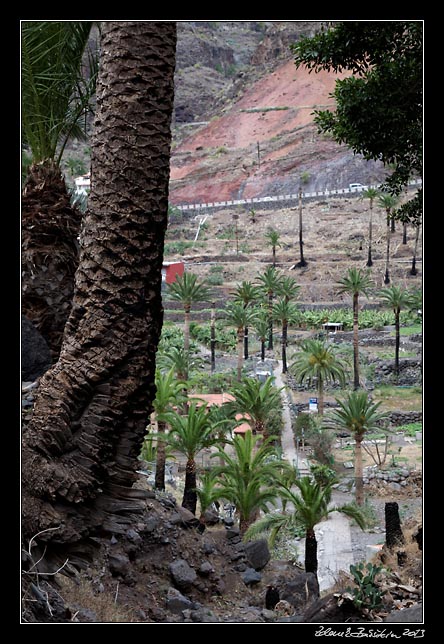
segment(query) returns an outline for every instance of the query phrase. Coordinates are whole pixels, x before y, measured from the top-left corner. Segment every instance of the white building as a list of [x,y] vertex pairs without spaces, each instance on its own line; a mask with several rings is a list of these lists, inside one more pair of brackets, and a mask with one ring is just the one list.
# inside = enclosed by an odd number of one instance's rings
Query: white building
[[88,195],[90,190],[90,173],[88,173],[75,178],[76,190],[76,194],[81,194]]

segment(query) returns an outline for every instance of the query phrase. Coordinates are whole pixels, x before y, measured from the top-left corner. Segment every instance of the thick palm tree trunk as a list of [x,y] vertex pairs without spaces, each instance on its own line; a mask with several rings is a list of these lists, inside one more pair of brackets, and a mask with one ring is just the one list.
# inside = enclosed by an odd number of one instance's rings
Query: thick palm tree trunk
[[354,378],[354,390],[358,390],[360,385],[359,378],[359,296],[357,292],[353,292],[353,356]]
[[261,361],[264,362],[265,360],[265,342],[266,342],[265,338],[261,338]]
[[162,421],[157,422],[158,427],[157,450],[156,457],[155,488],[159,490],[165,490],[165,475],[166,453],[166,446],[163,437],[165,434],[166,427],[166,423]]
[[243,348],[244,330],[241,326],[237,331],[237,347],[238,351],[237,362],[237,380],[240,382],[242,378],[243,354]]
[[419,239],[419,230],[420,228],[419,223],[416,227],[415,237],[414,250],[412,259],[412,263],[410,271],[411,276],[412,275],[417,275],[416,263],[417,251]]
[[363,473],[362,450],[362,436],[355,436],[355,461],[354,465],[355,471],[355,494],[356,504],[360,506],[364,504],[363,481]]
[[367,261],[366,266],[370,267],[373,265],[372,256],[372,221],[373,211],[372,200],[370,203],[369,230],[369,234],[368,251],[368,257]]
[[389,270],[390,254],[390,247],[391,235],[390,220],[394,221],[392,217],[390,217],[390,213],[388,211],[387,216],[386,239],[386,264],[384,280],[384,284],[389,284],[390,282]]
[[310,529],[306,531],[305,550],[305,560],[304,562],[305,572],[311,572],[317,575],[318,564],[317,551],[317,542],[314,529]]
[[80,262],[76,275],[73,305],[67,324],[59,360],[41,379],[32,419],[23,438],[22,467],[22,492],[23,538],[28,538],[43,530],[49,530],[38,538],[67,545],[100,530],[123,533],[133,521],[132,513],[141,509],[142,490],[133,489],[137,460],[154,398],[155,357],[162,324],[161,277],[164,237],[167,224],[171,113],[173,106],[176,28],[173,22],[104,22],[102,28],[102,54],[92,159],[92,188],[82,230]]
[[187,355],[189,351],[190,341],[190,307],[186,305],[185,309],[184,320],[184,350]]
[[282,330],[282,361],[283,365],[282,369],[282,373],[287,373],[287,355],[286,351],[287,347],[288,325],[289,324],[283,323]]
[[244,331],[244,359],[248,361],[249,355],[249,333],[248,328],[249,327],[245,326]]
[[22,312],[37,328],[42,334],[50,347],[54,362],[60,353],[64,328],[70,311],[74,288],[74,276],[78,263],[78,237],[81,220],[81,212],[71,205],[67,188],[59,167],[53,161],[48,161],[31,165],[22,196],[22,252],[21,257],[22,279]]
[[400,309],[395,310],[395,368],[394,370],[396,383],[398,381],[399,375],[399,363],[400,341]]
[[196,489],[197,485],[196,478],[196,464],[193,458],[188,458],[186,465],[184,493],[183,492],[182,506],[190,511],[194,514],[196,513],[197,501],[197,496]]
[[269,329],[268,344],[268,348],[269,350],[273,350],[273,319],[272,315],[273,301],[273,293],[271,290],[268,294],[268,315]]
[[324,410],[324,384],[323,379],[321,375],[319,375],[318,378],[318,413],[323,416]]

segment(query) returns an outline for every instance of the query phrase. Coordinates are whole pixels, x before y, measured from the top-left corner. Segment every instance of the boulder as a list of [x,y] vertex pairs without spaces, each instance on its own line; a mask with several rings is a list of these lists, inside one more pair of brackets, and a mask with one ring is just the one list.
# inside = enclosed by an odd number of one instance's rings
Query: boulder
[[175,584],[179,589],[184,590],[188,589],[193,583],[197,577],[196,571],[183,559],[177,559],[170,564],[170,572]]
[[23,381],[34,381],[44,373],[51,365],[51,355],[50,350],[44,338],[28,318],[22,315],[21,320],[21,373]]
[[386,622],[397,623],[408,623],[412,622],[415,623],[419,623],[423,621],[423,615],[422,602],[415,605],[404,609],[398,609],[393,611],[382,621]]
[[167,609],[171,612],[177,614],[181,614],[183,610],[191,609],[195,609],[195,604],[189,599],[180,593],[180,591],[174,588],[170,587],[167,592],[166,605]]
[[298,610],[303,610],[307,605],[312,603],[319,598],[319,584],[316,576],[312,573],[301,572],[293,579],[283,584],[279,589],[279,594],[280,600],[285,600]]
[[244,545],[244,552],[247,560],[251,567],[257,570],[261,570],[269,562],[270,558],[270,554],[267,541],[264,539],[257,540],[248,542]]
[[253,568],[247,568],[245,572],[241,575],[242,579],[247,586],[249,585],[253,585],[261,581],[262,577],[262,575]]

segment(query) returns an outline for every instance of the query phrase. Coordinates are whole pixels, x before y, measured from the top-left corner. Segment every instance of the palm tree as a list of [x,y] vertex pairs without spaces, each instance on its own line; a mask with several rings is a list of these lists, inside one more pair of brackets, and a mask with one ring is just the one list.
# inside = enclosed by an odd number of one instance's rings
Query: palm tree
[[336,399],[339,409],[334,409],[327,420],[327,424],[331,427],[338,430],[350,432],[353,436],[355,441],[355,450],[354,461],[356,489],[356,503],[361,506],[364,502],[363,487],[362,442],[366,434],[379,428],[381,423],[388,415],[378,411],[381,402],[373,403],[366,392],[360,391],[354,391],[348,394],[347,398],[343,401]]
[[372,256],[372,237],[373,215],[373,204],[375,199],[379,194],[377,189],[371,187],[366,190],[362,192],[361,199],[365,198],[369,199],[369,207],[370,211],[369,220],[369,240],[367,266],[370,267],[373,265]]
[[228,302],[225,312],[225,323],[230,326],[235,326],[237,333],[238,361],[237,362],[237,380],[241,381],[242,376],[243,354],[244,333],[245,327],[252,324],[256,315],[256,311],[253,309],[244,307],[244,305],[236,301]]
[[265,346],[269,329],[268,314],[264,309],[256,308],[257,315],[253,323],[254,328],[258,339],[259,339],[261,347],[261,361],[264,362],[265,358]]
[[239,516],[239,526],[240,534],[243,535],[258,516],[260,510],[267,512],[270,503],[275,504],[280,489],[278,483],[290,466],[287,462],[279,459],[276,451],[270,444],[270,439],[262,440],[262,436],[254,436],[250,430],[243,436],[234,436],[231,444],[233,453],[220,452],[220,456],[225,461],[225,465],[216,467],[215,472],[220,483],[220,497],[229,501],[234,505]]
[[176,23],[167,21],[103,21],[101,59],[98,83],[98,101],[92,145],[91,191],[81,233],[79,266],[77,270],[72,308],[64,332],[62,349],[57,363],[41,377],[35,399],[33,415],[22,438],[22,536],[25,541],[42,531],[37,541],[46,543],[45,566],[51,559],[52,541],[57,541],[58,552],[69,544],[81,545],[76,552],[77,559],[88,552],[87,538],[100,532],[123,533],[145,505],[142,491],[134,489],[138,458],[155,394],[155,362],[162,324],[161,274],[164,240],[168,217],[168,190],[176,40]]
[[273,323],[272,310],[274,294],[278,292],[281,280],[281,277],[275,267],[269,266],[265,269],[264,273],[257,278],[262,291],[264,291],[268,299],[268,318],[269,328],[268,349],[273,350]]
[[278,232],[270,227],[265,234],[265,236],[272,248],[273,262],[273,268],[276,264],[276,248],[282,246],[279,242],[280,236]]
[[297,283],[295,279],[289,276],[283,276],[280,280],[278,285],[277,294],[284,298],[285,301],[287,302],[298,297],[300,287]]
[[294,361],[290,367],[290,372],[302,383],[305,379],[309,382],[316,378],[318,393],[318,412],[322,415],[324,411],[324,384],[330,382],[338,381],[344,387],[346,380],[346,367],[343,361],[335,355],[333,347],[326,344],[323,341],[309,338],[300,343],[301,351],[297,353]]
[[360,388],[359,368],[359,296],[362,294],[368,296],[368,291],[372,285],[369,273],[355,268],[351,268],[344,277],[339,280],[338,293],[346,293],[352,296],[353,302],[353,345],[354,359],[353,363],[354,371],[354,391]]
[[202,367],[203,361],[199,356],[195,355],[190,351],[186,353],[183,347],[171,346],[164,350],[158,351],[156,359],[157,364],[162,371],[168,371],[173,368],[178,380],[186,381],[190,377],[191,372]]
[[91,100],[95,90],[96,70],[91,54],[89,69],[85,69],[84,56],[93,22],[61,21],[42,22],[22,22],[21,63],[22,123],[23,143],[30,151],[31,157],[22,193],[22,254],[21,259],[22,281],[22,313],[32,321],[45,338],[56,360],[60,350],[64,328],[70,310],[74,288],[74,274],[78,264],[78,237],[82,214],[72,203],[61,169],[61,158],[69,138],[86,139],[86,114],[91,110]]
[[299,215],[299,241],[300,257],[300,261],[294,265],[300,268],[307,266],[307,262],[304,258],[303,249],[304,242],[303,241],[303,237],[302,214],[302,189],[300,186],[298,193]]
[[331,496],[331,485],[322,485],[306,476],[293,481],[297,488],[297,493],[286,487],[282,488],[281,495],[293,509],[290,513],[269,513],[250,527],[245,534],[245,538],[253,538],[266,531],[270,531],[270,545],[273,545],[280,530],[287,528],[302,528],[305,532],[305,571],[317,575],[318,566],[317,549],[317,541],[314,527],[323,520],[327,518],[330,513],[338,511],[355,520],[363,530],[365,526],[365,520],[363,515],[356,506],[350,504],[339,506],[328,507]]
[[[234,296],[234,300],[243,304],[244,308],[245,308],[258,299],[259,295],[259,291],[257,287],[253,285],[253,283],[249,281],[243,281],[235,290],[232,294]],[[248,326],[244,326],[244,359],[247,360],[249,356],[248,347]]]
[[393,285],[383,289],[378,293],[387,308],[391,308],[393,310],[395,317],[395,378],[397,381],[399,374],[399,360],[400,338],[400,315],[402,308],[409,306],[411,295],[407,290],[397,286]]
[[167,411],[171,411],[173,407],[182,404],[186,398],[183,391],[186,390],[186,383],[177,379],[172,368],[168,373],[164,374],[158,369],[156,369],[155,378],[156,396],[153,402],[154,411],[157,418],[157,444],[156,459],[155,488],[161,490],[165,490],[165,465],[166,457],[164,436],[166,432],[166,422],[162,420],[163,416]]
[[397,204],[399,200],[398,198],[390,194],[383,194],[379,195],[378,204],[386,210],[386,264],[384,280],[385,285],[390,283],[389,271],[390,249],[390,242],[392,230],[391,227],[391,223],[394,222],[393,210]]
[[273,319],[281,323],[282,327],[282,338],[281,342],[282,344],[282,373],[287,373],[287,346],[288,326],[295,324],[299,321],[300,315],[297,306],[284,299],[281,299],[273,305]]
[[181,302],[184,310],[184,349],[186,353],[189,351],[190,333],[190,314],[192,306],[195,302],[199,302],[206,301],[210,295],[210,289],[199,281],[195,274],[184,272],[182,276],[177,276],[174,282],[168,285],[167,292],[171,299]]
[[176,451],[186,456],[185,483],[182,502],[182,506],[195,514],[197,502],[196,481],[196,456],[203,449],[214,445],[217,441],[214,435],[214,431],[217,425],[214,421],[211,408],[207,409],[205,405],[200,405],[199,401],[192,400],[189,405],[187,415],[181,415],[167,411],[161,418],[171,426],[166,441],[172,450]]
[[245,421],[249,423],[252,429],[253,434],[260,434],[267,440],[269,436],[269,423],[276,409],[281,409],[282,404],[281,397],[281,390],[275,387],[273,383],[273,377],[269,376],[263,383],[256,378],[246,378],[240,383],[236,383],[232,388],[232,394],[235,399],[225,404],[235,412],[243,414]]
[[220,498],[220,488],[217,471],[214,470],[206,471],[199,476],[199,481],[200,485],[196,489],[200,507],[200,514],[199,521],[203,524],[205,524],[205,512],[210,508],[213,503],[217,502]]

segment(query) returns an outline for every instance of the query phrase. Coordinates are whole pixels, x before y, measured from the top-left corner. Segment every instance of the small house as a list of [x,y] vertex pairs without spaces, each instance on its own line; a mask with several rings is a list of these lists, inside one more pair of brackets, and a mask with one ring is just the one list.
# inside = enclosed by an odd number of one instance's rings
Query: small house
[[173,283],[175,281],[177,276],[182,276],[184,272],[184,262],[180,261],[164,261],[162,267],[162,283],[169,284]]

